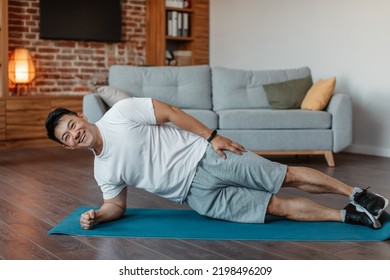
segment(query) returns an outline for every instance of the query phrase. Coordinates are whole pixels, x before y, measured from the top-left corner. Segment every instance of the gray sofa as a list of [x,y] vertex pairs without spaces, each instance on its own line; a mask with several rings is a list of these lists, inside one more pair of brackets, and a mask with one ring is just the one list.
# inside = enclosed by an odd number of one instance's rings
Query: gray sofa
[[[311,76],[310,68],[304,67],[296,69],[276,70],[258,70],[254,71],[205,66],[163,67],[140,67],[115,65],[109,68],[109,86],[135,97],[151,97],[176,106],[195,117],[212,129],[217,129],[218,133],[239,142],[248,149],[260,154],[319,154],[324,155],[329,166],[334,166],[333,154],[342,150],[352,143],[352,103],[350,95],[338,93],[333,95],[327,107],[322,111],[315,111],[296,109],[275,110],[270,107],[263,85],[282,82]],[[91,123],[99,120],[109,108],[105,100],[106,96],[96,93],[84,95],[83,106],[83,111]]]

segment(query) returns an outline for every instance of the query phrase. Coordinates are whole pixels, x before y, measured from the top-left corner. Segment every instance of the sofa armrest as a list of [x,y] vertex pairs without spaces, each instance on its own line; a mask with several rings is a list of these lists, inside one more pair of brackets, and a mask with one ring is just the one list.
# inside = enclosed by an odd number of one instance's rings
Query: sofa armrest
[[83,97],[83,114],[87,117],[89,122],[91,123],[95,123],[96,122],[106,113],[108,109],[107,105],[99,95],[95,93],[91,93],[93,94],[88,94]]
[[329,104],[326,109],[327,112],[331,113],[332,117],[333,143],[333,152],[338,152],[349,146],[352,142],[352,99],[350,95],[346,94],[335,94],[331,99]]

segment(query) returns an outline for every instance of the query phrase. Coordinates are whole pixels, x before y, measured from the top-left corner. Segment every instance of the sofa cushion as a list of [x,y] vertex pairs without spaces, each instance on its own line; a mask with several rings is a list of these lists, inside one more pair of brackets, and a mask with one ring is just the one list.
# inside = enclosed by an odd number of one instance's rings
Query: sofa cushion
[[257,151],[291,151],[295,150],[298,151],[321,150],[332,150],[333,146],[333,132],[329,129],[310,129],[306,130],[304,129],[300,130],[292,129],[290,130],[286,129],[275,130],[272,129],[268,130],[218,130],[219,134],[238,142],[248,150]]
[[213,109],[216,111],[227,109],[263,108],[269,108],[270,106],[267,99],[266,94],[263,88],[264,84],[278,83],[290,80],[303,78],[311,76],[310,68],[304,67],[295,69],[279,70],[243,70],[231,69],[220,67],[212,67],[213,105]]
[[210,110],[190,109],[183,109],[183,111],[192,116],[201,122],[209,128],[212,129],[217,129],[218,127],[218,116],[215,112]]
[[[215,112],[210,110],[196,109],[183,109],[186,113],[192,116],[201,122],[209,128],[212,129],[217,129],[218,127],[218,116]],[[175,126],[172,122],[167,124],[173,127],[177,128],[179,127]]]
[[334,92],[336,81],[336,76],[326,80],[318,80],[310,89],[307,93],[301,105],[301,109],[312,110],[323,110],[327,105]]
[[324,111],[310,111],[294,109],[286,110],[260,109],[234,109],[230,110],[222,110],[217,112],[219,116],[219,129],[249,129],[253,130],[260,129],[329,129],[331,126],[331,114]]
[[112,87],[106,86],[104,86],[99,88],[98,87],[97,92],[98,94],[109,107],[111,107],[117,102],[123,99],[131,97],[131,95],[120,90]]
[[141,67],[122,65],[115,65],[110,67],[109,72],[109,85],[123,91],[128,93],[134,97],[151,97],[181,108],[194,109],[212,109],[211,90],[211,74],[209,66],[194,66],[172,67]]
[[284,82],[271,84],[263,85],[269,103],[272,109],[296,109],[300,108],[303,100],[306,94],[313,84],[311,76],[305,78],[289,80]]

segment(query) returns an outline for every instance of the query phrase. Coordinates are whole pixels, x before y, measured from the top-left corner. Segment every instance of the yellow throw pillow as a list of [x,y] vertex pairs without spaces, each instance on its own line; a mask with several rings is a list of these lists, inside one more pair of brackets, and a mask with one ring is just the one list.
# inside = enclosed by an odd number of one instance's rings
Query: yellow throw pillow
[[319,80],[310,88],[301,104],[301,109],[312,110],[317,110],[319,111],[324,109],[327,105],[333,94],[335,88],[336,80],[336,76],[326,80]]

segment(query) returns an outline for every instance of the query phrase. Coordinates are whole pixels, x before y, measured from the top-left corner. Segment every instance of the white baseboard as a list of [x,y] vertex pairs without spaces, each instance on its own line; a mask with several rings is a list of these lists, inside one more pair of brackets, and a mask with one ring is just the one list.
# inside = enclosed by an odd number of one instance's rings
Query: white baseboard
[[352,145],[348,147],[345,151],[348,152],[362,154],[378,156],[386,157],[390,157],[390,149],[386,148],[382,148],[370,146],[360,145],[352,144]]

